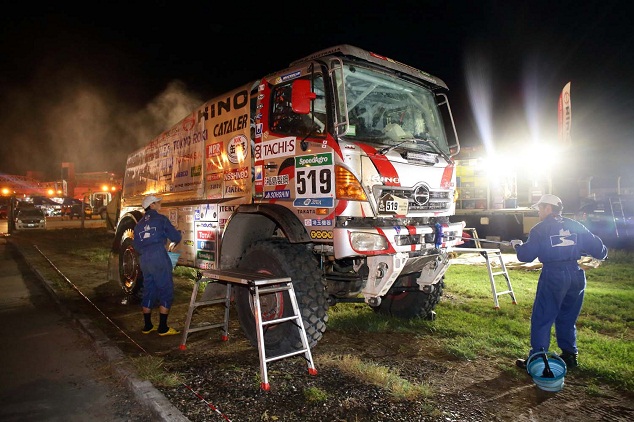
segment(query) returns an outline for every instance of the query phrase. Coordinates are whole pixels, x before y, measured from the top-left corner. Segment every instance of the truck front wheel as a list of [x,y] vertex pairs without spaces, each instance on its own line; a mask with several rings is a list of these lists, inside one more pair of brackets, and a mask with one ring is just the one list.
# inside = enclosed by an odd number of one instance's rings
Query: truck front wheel
[[383,296],[379,306],[372,309],[381,314],[405,319],[424,318],[431,316],[434,309],[439,302],[444,288],[444,277],[438,282],[427,287],[428,291],[421,291],[416,281],[418,274],[415,273],[402,276],[397,279],[392,287],[385,296]]
[[[326,328],[328,305],[326,292],[317,261],[313,254],[303,245],[290,244],[286,239],[259,240],[249,247],[237,267],[274,276],[287,276],[291,278],[309,343],[312,348],[321,339]],[[265,327],[264,340],[267,354],[279,355],[296,351],[302,347],[297,327],[292,320],[278,324],[272,324]],[[236,307],[241,327],[252,346],[257,347],[257,336],[254,317],[253,298],[247,287],[234,288]],[[287,291],[259,295],[263,321],[294,315]]]

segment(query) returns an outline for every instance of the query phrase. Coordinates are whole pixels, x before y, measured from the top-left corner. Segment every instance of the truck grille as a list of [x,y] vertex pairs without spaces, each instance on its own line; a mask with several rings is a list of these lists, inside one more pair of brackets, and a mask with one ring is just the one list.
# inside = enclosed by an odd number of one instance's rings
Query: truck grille
[[418,185],[412,188],[399,187],[381,186],[375,187],[374,192],[376,200],[387,194],[390,194],[396,197],[407,199],[409,212],[439,211],[448,210],[450,207],[453,199],[450,190],[431,190],[423,185]]

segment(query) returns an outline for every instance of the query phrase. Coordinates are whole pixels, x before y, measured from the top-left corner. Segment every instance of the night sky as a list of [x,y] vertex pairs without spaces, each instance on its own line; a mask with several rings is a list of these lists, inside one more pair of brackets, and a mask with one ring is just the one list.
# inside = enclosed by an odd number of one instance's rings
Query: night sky
[[[573,149],[569,158],[585,172],[634,177],[629,161],[634,155],[634,37],[627,1],[367,1],[361,2],[267,2],[258,6],[220,7],[220,2],[143,2],[144,6],[131,6],[131,2],[85,3],[79,6],[33,5],[28,1],[2,12],[0,30],[0,131],[1,135],[0,172],[25,175],[27,169],[42,172],[47,179],[59,178],[61,162],[74,162],[78,172],[113,171],[122,174],[126,156],[174,123],[203,102],[237,86],[288,66],[292,61],[336,44],[351,44],[403,62],[442,78],[450,88],[449,96],[462,146],[480,146],[486,137],[498,148],[532,139],[557,142],[557,100],[564,85],[571,81]],[[491,122],[479,123],[476,116],[489,115]]]

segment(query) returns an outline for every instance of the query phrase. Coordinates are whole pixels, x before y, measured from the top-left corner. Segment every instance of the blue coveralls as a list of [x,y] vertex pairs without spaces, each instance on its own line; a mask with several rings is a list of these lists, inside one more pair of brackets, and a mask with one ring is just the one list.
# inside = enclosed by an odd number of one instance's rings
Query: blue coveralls
[[172,264],[167,252],[166,245],[167,239],[178,244],[181,240],[181,234],[172,224],[167,217],[150,208],[135,226],[133,244],[140,257],[140,264],[144,279],[143,296],[141,306],[147,308],[152,308],[158,301],[158,305],[169,309],[173,301],[173,293]]
[[576,321],[580,313],[584,297],[586,278],[584,270],[579,267],[578,262],[582,254],[588,254],[597,259],[606,259],[607,250],[600,238],[591,233],[587,228],[577,221],[557,215],[551,214],[531,229],[527,242],[516,247],[518,259],[523,262],[531,262],[537,257],[543,266],[538,283],[531,318],[531,348],[529,356],[542,350],[548,351],[550,343],[551,329],[554,322],[557,342],[563,352],[574,354],[578,352],[576,340]]

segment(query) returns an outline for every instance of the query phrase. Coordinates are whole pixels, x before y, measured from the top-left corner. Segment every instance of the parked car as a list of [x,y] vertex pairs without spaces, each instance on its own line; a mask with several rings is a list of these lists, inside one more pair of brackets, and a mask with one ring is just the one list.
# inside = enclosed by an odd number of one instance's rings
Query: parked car
[[15,219],[15,230],[38,229],[46,229],[46,217],[44,212],[40,208],[32,207],[22,207],[17,209]]
[[[82,201],[75,199],[69,198],[64,201],[64,203],[62,206],[61,213],[62,217],[69,217],[70,219],[77,218],[81,218],[82,216],[81,212],[82,208]],[[92,219],[93,211],[92,207],[87,203],[83,203],[84,211],[84,218],[88,219]]]
[[630,248],[634,247],[634,196],[618,195],[596,200],[590,200],[581,206],[575,217],[591,231],[602,239],[606,246],[616,248]]

